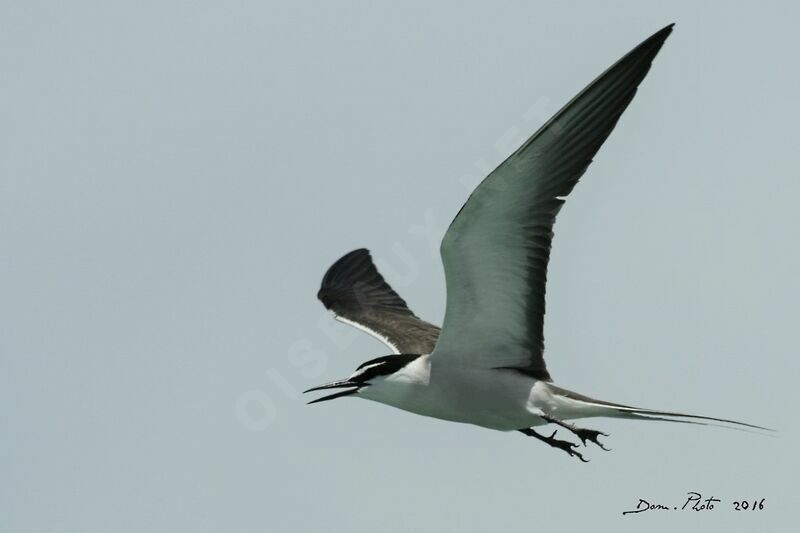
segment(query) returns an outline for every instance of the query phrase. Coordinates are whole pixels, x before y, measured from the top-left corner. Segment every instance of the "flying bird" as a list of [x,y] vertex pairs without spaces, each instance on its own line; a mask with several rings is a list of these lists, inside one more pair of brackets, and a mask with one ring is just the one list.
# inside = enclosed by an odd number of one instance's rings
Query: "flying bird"
[[[588,85],[481,182],[453,220],[443,238],[440,249],[445,272],[447,297],[443,328],[419,319],[380,275],[366,249],[353,250],[332,265],[324,276],[318,298],[339,319],[383,341],[394,353],[364,362],[347,378],[311,388],[305,392],[333,389],[342,390],[309,402],[314,403],[348,396],[372,400],[421,415],[503,431],[519,431],[586,462],[576,443],[555,438],[559,427],[573,433],[585,447],[588,441],[606,450],[599,438],[608,434],[574,425],[569,420],[591,417],[608,417],[706,424],[714,422],[767,430],[762,427],[726,419],[639,408],[590,398],[555,385],[545,364],[543,331],[546,277],[554,225],[558,211],[629,104],[674,25],[666,26],[641,43]],[[552,434],[540,433],[532,428],[546,424],[558,426]]]

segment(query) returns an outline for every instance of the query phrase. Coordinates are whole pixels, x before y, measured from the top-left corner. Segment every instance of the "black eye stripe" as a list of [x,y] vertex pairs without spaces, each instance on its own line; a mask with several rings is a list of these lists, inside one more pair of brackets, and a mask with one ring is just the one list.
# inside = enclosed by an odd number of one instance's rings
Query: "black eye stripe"
[[420,354],[396,354],[377,358],[366,362],[360,365],[357,369],[352,379],[362,382],[366,382],[375,377],[392,374],[404,367],[412,361],[420,357]]

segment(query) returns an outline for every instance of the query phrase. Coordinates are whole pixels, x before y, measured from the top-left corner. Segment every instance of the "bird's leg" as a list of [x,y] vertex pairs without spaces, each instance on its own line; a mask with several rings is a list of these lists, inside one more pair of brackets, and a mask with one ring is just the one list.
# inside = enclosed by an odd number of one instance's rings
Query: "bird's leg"
[[575,456],[584,462],[588,462],[588,460],[583,458],[582,454],[574,450],[578,445],[568,441],[560,440],[554,438],[556,434],[557,430],[553,432],[553,434],[548,437],[538,433],[531,428],[525,428],[517,430],[527,436],[534,437],[552,446],[563,450],[571,456]]
[[567,429],[579,437],[584,446],[586,446],[586,440],[590,441],[594,443],[602,449],[606,451],[611,451],[597,440],[600,435],[608,437],[608,434],[595,430],[576,427],[575,425],[568,423],[546,414],[542,414],[541,417],[548,422],[553,423]]

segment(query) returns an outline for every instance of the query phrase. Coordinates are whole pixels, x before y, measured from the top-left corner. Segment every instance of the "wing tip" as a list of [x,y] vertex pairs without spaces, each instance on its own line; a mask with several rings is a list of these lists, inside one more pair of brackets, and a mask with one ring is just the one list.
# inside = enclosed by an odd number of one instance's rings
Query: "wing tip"
[[354,270],[372,265],[372,260],[369,249],[363,248],[358,248],[345,254],[335,261],[327,270],[323,276],[320,289],[318,293],[318,297],[324,293],[325,289],[335,285],[339,281],[343,278],[352,277]]
[[413,315],[406,303],[391,287],[376,268],[370,252],[367,248],[358,248],[342,256],[330,266],[323,277],[321,286],[317,293],[317,297],[327,309],[334,310],[340,305],[375,306],[402,313]]
[[618,63],[623,63],[626,58],[641,56],[649,56],[650,61],[658,54],[664,43],[674,29],[675,23],[670,23],[654,33],[645,39],[625,56]]
[[663,27],[663,28],[656,33],[660,33],[664,32],[668,35],[673,30],[676,24],[675,22],[672,22]]

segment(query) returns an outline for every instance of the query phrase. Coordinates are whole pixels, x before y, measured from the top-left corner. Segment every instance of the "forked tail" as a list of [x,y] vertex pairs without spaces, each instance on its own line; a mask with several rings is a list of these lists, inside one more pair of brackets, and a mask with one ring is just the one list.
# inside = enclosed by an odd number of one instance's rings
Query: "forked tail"
[[645,420],[652,420],[722,427],[747,431],[745,428],[774,432],[774,429],[733,420],[697,415],[663,411],[637,408],[619,405],[612,405],[617,411],[617,417],[622,418]]
[[655,410],[635,407],[598,400],[557,387],[551,385],[551,389],[555,389],[554,392],[575,402],[596,408],[595,415],[629,419],[662,421],[722,427],[744,431],[750,429],[774,432],[774,429],[748,423],[727,419],[675,412]]

